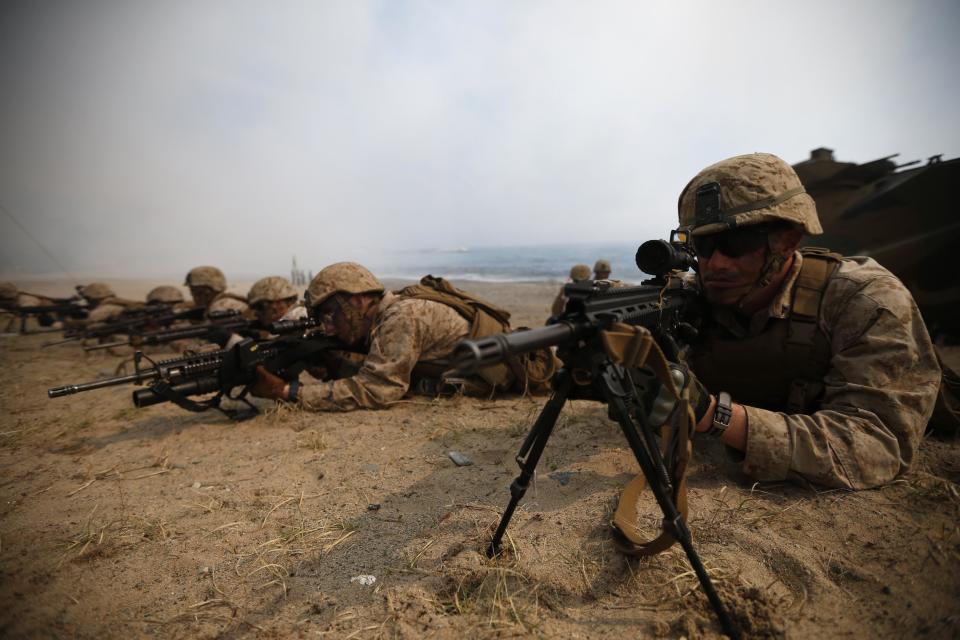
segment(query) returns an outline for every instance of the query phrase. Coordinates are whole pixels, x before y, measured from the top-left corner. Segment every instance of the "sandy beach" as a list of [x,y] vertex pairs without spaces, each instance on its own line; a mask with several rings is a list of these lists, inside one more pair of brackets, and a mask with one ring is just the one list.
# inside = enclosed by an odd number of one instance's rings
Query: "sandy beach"
[[[679,546],[646,560],[627,559],[611,545],[608,524],[620,489],[639,470],[618,428],[598,402],[573,401],[564,409],[536,476],[508,531],[508,553],[491,561],[482,553],[509,495],[509,485],[518,472],[513,458],[545,397],[409,399],[388,410],[321,415],[259,401],[262,415],[238,424],[215,412],[194,414],[166,405],[135,409],[126,385],[50,400],[46,388],[113,375],[120,358],[69,344],[43,349],[47,335],[0,338],[0,633],[3,637],[162,638],[396,638],[609,637],[719,638],[721,630]],[[698,441],[688,482],[692,539],[733,619],[750,638],[954,638],[960,635],[960,444],[927,437],[913,471],[885,488],[854,493],[781,483],[755,483],[741,474],[717,442]],[[542,325],[559,283],[456,283],[514,312],[514,325]],[[110,280],[118,295],[140,299],[150,287],[170,281]],[[60,279],[35,279],[22,284],[27,291],[65,296],[72,288]],[[651,529],[660,519],[652,498],[647,496]],[[473,462],[457,467],[448,455],[454,450]],[[250,283],[237,282],[231,289],[245,294]]]

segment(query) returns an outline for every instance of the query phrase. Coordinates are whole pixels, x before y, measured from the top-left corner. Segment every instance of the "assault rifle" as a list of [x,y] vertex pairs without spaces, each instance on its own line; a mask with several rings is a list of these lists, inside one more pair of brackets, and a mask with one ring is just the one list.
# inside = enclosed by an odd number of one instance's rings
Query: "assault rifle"
[[511,497],[488,548],[488,557],[499,556],[502,540],[514,512],[527,489],[562,408],[568,399],[587,399],[606,403],[610,417],[618,422],[664,516],[663,530],[682,546],[727,636],[739,637],[692,543],[690,532],[673,498],[678,480],[671,475],[670,457],[662,452],[644,406],[656,395],[661,384],[652,370],[629,369],[611,359],[602,343],[601,332],[617,323],[640,325],[649,330],[669,360],[678,362],[683,344],[693,338],[700,313],[697,292],[684,284],[678,273],[697,266],[682,241],[668,241],[654,240],[642,244],[635,257],[640,270],[655,277],[635,287],[615,287],[608,281],[585,281],[565,285],[563,294],[569,299],[563,312],[551,318],[546,327],[498,334],[458,343],[452,358],[456,375],[470,373],[531,351],[553,347],[563,364],[552,380],[554,391],[522,444],[516,459],[521,471],[510,487]]
[[0,310],[4,312],[15,314],[20,318],[20,333],[27,333],[26,328],[27,320],[31,317],[35,317],[41,327],[50,327],[60,318],[83,319],[87,317],[88,310],[84,302],[71,298],[69,299],[54,299],[52,305],[18,306],[14,305],[4,306]]
[[[247,398],[249,388],[256,380],[256,368],[261,365],[271,372],[287,380],[295,380],[306,367],[319,363],[324,353],[331,350],[346,350],[346,346],[338,340],[324,335],[306,335],[317,323],[311,319],[272,323],[269,330],[275,334],[294,334],[267,340],[248,338],[230,348],[206,352],[190,353],[178,358],[154,361],[139,351],[134,356],[135,373],[94,381],[48,389],[48,398],[55,398],[82,392],[130,383],[147,386],[132,393],[134,406],[141,408],[165,402],[171,402],[188,411],[199,412],[215,409],[234,420],[243,420],[258,414],[258,410]],[[246,408],[239,410],[228,409],[220,406],[223,398],[245,403]],[[212,394],[217,394],[210,399],[196,400],[191,397]],[[140,364],[144,360],[152,366],[141,368]]]
[[92,351],[124,346],[140,347],[145,346],[156,346],[180,340],[199,338],[224,345],[232,332],[249,337],[254,337],[254,333],[271,328],[253,320],[249,320],[238,313],[234,312],[222,319],[217,319],[215,311],[212,322],[175,328],[167,328],[150,331],[131,331],[127,340],[87,345],[83,347],[85,351]]
[[165,326],[181,320],[200,320],[206,318],[214,321],[238,317],[240,312],[236,310],[221,310],[207,313],[205,307],[196,307],[174,311],[169,304],[157,304],[123,311],[116,320],[83,327],[70,327],[64,330],[64,339],[45,343],[44,348],[70,342],[102,338],[118,334],[128,334],[148,326]]

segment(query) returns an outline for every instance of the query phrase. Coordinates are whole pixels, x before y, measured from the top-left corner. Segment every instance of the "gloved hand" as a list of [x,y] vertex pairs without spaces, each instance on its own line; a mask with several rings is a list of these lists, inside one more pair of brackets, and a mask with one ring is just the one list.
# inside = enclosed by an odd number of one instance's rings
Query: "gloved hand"
[[711,397],[709,392],[686,365],[675,363],[670,363],[671,373],[675,381],[681,390],[689,386],[689,397],[690,403],[694,411],[696,421],[699,423],[707,412],[711,404]]
[[267,371],[261,364],[256,367],[257,380],[250,389],[250,393],[256,397],[279,400],[285,399],[284,389],[287,383],[281,378]]
[[[685,388],[689,388],[689,400],[694,411],[696,423],[700,421],[709,409],[711,401],[710,394],[686,365],[671,362],[669,364],[671,375],[675,384],[682,394]],[[653,426],[659,426],[665,423],[676,406],[676,401],[671,391],[661,384],[659,391],[649,404],[648,421]]]

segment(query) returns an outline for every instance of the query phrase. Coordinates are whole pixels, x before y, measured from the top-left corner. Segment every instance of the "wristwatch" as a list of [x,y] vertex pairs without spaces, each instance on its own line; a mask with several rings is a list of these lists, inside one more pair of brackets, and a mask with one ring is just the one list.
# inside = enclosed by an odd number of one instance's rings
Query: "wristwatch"
[[730,394],[724,391],[720,391],[717,396],[717,405],[714,412],[711,426],[707,433],[712,436],[720,437],[729,426],[732,416],[732,398]]
[[288,387],[288,391],[287,395],[286,400],[290,402],[296,402],[298,399],[298,394],[301,384],[298,380],[294,380],[289,383]]

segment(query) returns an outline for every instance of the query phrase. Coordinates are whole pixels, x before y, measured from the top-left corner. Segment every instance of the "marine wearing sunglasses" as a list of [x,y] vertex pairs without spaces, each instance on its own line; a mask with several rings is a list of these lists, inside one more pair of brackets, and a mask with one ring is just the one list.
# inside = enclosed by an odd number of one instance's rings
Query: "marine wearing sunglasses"
[[[742,227],[735,227],[710,234],[693,235],[690,239],[693,251],[698,259],[699,275],[704,294],[711,303],[735,308],[738,313],[748,316],[765,307],[774,297],[793,265],[793,257],[802,237],[802,229],[783,220]],[[697,219],[699,224],[724,221],[724,215],[719,206],[719,186],[712,182],[697,191]]]

